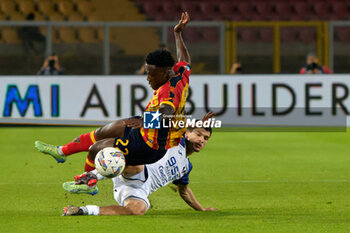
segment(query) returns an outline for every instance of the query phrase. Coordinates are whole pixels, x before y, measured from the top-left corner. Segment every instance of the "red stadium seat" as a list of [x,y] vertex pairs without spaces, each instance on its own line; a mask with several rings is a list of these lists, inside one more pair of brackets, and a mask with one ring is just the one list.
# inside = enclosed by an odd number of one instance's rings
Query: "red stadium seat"
[[251,17],[247,19],[249,20],[254,21],[266,21],[268,19],[268,15],[267,15],[254,14],[250,16]]
[[175,11],[176,13],[180,10],[178,10],[178,6],[175,2],[169,1],[165,1],[163,2],[162,3],[162,8],[163,12],[169,14],[173,14]]
[[222,14],[217,12],[217,13],[210,14],[208,17],[208,20],[212,20],[219,21],[229,20],[229,16]]
[[293,4],[294,8],[296,13],[299,15],[305,16],[306,15],[311,14],[311,8],[309,4],[305,2],[296,2],[294,3]]
[[205,14],[213,14],[215,13],[215,9],[216,7],[214,3],[212,2],[199,2],[199,6],[202,13],[203,12]]
[[265,18],[268,20],[275,21],[290,20],[290,17],[285,15],[281,15],[277,13],[275,13],[273,14],[269,15]]
[[167,32],[167,44],[172,43],[175,41],[173,27],[168,27]]
[[282,18],[286,17],[290,17],[293,13],[292,7],[291,6],[289,2],[276,2],[275,5],[276,13],[277,11],[278,15],[282,16]]
[[346,20],[347,18],[344,16],[333,14],[329,16],[328,19],[329,20],[338,21],[342,20]]
[[219,32],[218,28],[210,27],[206,27],[202,29],[202,33],[204,40],[209,42],[216,43],[219,41]]
[[257,12],[261,15],[263,16],[267,16],[273,14],[273,9],[272,5],[268,2],[256,2],[255,4]]
[[299,34],[300,40],[304,43],[314,43],[316,40],[316,29],[314,28],[300,28],[299,30]]
[[147,1],[149,2],[145,2],[142,4],[143,10],[147,15],[155,16],[160,10],[160,4],[157,2]]
[[157,13],[157,14],[153,16],[153,19],[156,21],[169,21],[174,20],[174,17],[172,15],[165,13]]
[[316,14],[321,17],[324,16],[328,16],[330,15],[332,11],[331,6],[328,2],[315,2],[314,4],[313,2],[313,7]]
[[183,12],[187,11],[191,16],[191,14],[196,12],[198,11],[198,7],[196,3],[196,2],[187,1],[183,1],[182,3],[181,1],[181,9]]
[[196,20],[194,21],[198,21],[209,20],[210,19],[210,15],[207,15],[201,12],[195,12],[197,13],[193,13],[190,15],[191,19]]
[[253,5],[248,2],[238,2],[236,6],[238,11],[241,15],[250,15],[248,16],[255,14]]
[[238,40],[240,40],[244,42],[247,42],[252,43],[257,41],[257,35],[256,31],[252,28],[240,28],[236,31],[238,31]]
[[244,20],[251,20],[252,16],[257,14],[254,10],[254,6],[248,2],[238,2],[236,6],[239,13],[241,19]]
[[220,13],[226,16],[227,14],[227,16],[233,14],[237,13],[236,12],[235,8],[235,4],[233,2],[227,1],[223,1],[218,3],[218,8]]
[[269,28],[265,27],[267,28],[261,28],[260,31],[260,35],[261,41],[266,42],[264,43],[269,43],[273,42],[273,28]]
[[238,13],[234,13],[236,14],[227,15],[226,17],[228,20],[237,21],[242,21],[246,19]]
[[297,33],[295,29],[293,28],[281,28],[280,33],[281,33],[280,38],[281,36],[281,41],[285,43],[291,43],[296,42],[298,41],[297,37]]
[[335,30],[335,41],[343,42],[348,43],[350,42],[350,28],[348,27],[336,27]]
[[339,19],[348,19],[350,18],[349,7],[348,3],[344,2],[333,2],[332,4],[332,8],[334,13],[332,14],[333,16],[335,15],[339,17]]
[[197,42],[199,41],[201,36],[200,35],[197,29],[197,28],[192,27],[188,27],[183,33],[183,37],[185,41],[192,42]]
[[303,21],[307,19],[307,15],[303,15],[293,14],[289,17],[289,20],[294,21]]

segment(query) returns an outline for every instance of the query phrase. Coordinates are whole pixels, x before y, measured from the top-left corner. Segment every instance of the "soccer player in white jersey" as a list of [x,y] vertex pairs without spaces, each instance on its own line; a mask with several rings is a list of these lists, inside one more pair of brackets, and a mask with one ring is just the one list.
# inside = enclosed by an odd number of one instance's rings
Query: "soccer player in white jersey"
[[[63,215],[67,216],[76,215],[142,215],[146,213],[150,206],[148,197],[151,193],[164,186],[172,182],[178,187],[179,194],[184,201],[195,210],[202,211],[214,211],[218,209],[209,207],[205,208],[198,202],[189,186],[189,176],[192,166],[188,158],[192,153],[201,151],[211,136],[211,128],[188,128],[185,135],[180,144],[176,147],[169,149],[162,159],[153,164],[135,166],[124,172],[123,176],[118,176],[113,179],[114,186],[113,190],[115,199],[119,205],[104,206],[100,207],[95,205],[89,205],[80,207],[76,206],[65,206]],[[87,183],[97,175],[98,180],[105,179],[95,170],[86,176],[85,175],[83,184],[76,185],[74,182],[66,182],[63,188],[72,193],[84,193],[85,188]]]

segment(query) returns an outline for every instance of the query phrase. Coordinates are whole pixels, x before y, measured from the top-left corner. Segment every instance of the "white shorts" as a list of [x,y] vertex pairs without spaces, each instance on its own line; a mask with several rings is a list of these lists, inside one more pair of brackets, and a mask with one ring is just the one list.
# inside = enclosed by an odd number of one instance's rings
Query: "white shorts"
[[150,208],[150,204],[148,198],[148,194],[146,190],[145,189],[145,183],[141,181],[137,180],[128,180],[124,178],[121,175],[114,178],[113,177],[114,188],[113,186],[114,197],[116,201],[117,201],[119,205],[124,206],[124,202],[129,199],[138,199],[144,201],[148,210]]

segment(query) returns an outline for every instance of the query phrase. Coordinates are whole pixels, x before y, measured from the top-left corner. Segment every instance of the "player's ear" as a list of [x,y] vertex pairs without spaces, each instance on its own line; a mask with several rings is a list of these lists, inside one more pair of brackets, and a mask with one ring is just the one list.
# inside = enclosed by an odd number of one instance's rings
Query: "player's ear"
[[170,68],[169,70],[166,66],[166,68],[163,68],[163,73],[164,77],[166,77],[170,76]]
[[188,141],[189,134],[189,131],[186,131],[185,133],[185,137]]
[[168,70],[168,73],[170,77],[172,77],[176,74],[175,73],[172,68],[171,66]]

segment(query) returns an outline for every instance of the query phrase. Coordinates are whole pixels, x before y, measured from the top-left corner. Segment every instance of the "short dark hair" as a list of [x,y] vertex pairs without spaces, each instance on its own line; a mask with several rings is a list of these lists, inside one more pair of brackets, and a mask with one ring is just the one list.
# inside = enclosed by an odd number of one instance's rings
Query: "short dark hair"
[[199,128],[198,129],[202,128],[209,132],[211,137],[212,133],[212,128],[210,127],[198,127],[194,126],[194,127],[189,126],[188,128],[187,126],[187,130],[189,130],[191,132],[195,129]]
[[156,50],[154,51],[149,53],[146,58],[146,63],[150,65],[154,65],[157,67],[170,67],[174,66],[175,62],[170,52],[166,50]]

